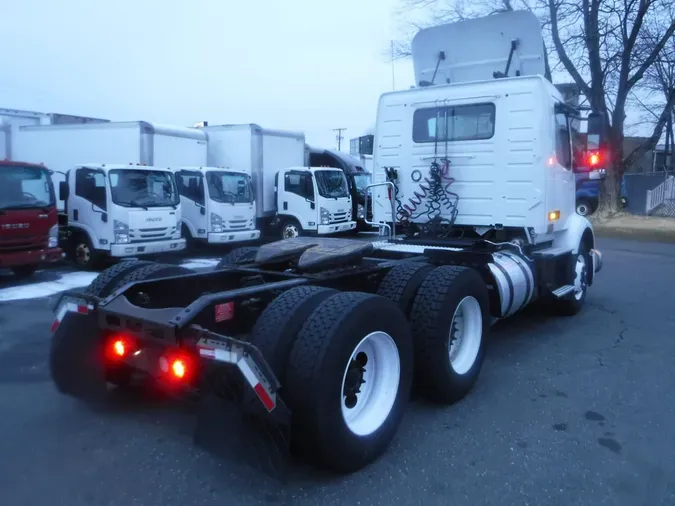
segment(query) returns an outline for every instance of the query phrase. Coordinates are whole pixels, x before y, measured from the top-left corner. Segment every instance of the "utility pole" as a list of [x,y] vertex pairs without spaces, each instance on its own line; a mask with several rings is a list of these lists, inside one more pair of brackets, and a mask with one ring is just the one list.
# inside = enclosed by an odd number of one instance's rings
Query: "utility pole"
[[342,133],[342,132],[346,130],[346,128],[337,128],[332,131],[337,132],[336,137],[338,149],[339,152],[341,149],[341,142],[343,138]]

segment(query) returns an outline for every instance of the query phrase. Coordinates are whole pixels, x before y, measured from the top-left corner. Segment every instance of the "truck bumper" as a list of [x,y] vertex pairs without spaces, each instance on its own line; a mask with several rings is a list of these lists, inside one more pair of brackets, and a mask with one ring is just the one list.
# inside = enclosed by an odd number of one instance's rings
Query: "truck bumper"
[[328,225],[319,225],[317,228],[317,234],[320,235],[337,233],[352,230],[356,228],[356,221],[350,221],[341,223]]
[[110,255],[113,257],[120,257],[162,253],[179,251],[185,249],[186,243],[185,239],[173,239],[169,240],[152,242],[125,244],[115,244],[111,246]]
[[260,236],[260,230],[246,230],[244,231],[237,231],[218,233],[209,233],[206,241],[210,244],[218,244],[238,242],[257,240]]
[[12,267],[26,265],[33,265],[56,262],[62,259],[64,254],[61,248],[45,248],[41,249],[24,251],[19,251],[8,253],[0,253],[0,267]]

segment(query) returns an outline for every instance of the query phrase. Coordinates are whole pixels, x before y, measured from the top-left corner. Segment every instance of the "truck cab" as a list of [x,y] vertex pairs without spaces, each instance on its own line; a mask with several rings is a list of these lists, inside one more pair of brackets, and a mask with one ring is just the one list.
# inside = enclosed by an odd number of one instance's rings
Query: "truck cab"
[[65,201],[64,209],[67,217],[68,237],[68,251],[77,265],[83,268],[95,268],[106,257],[121,258],[179,251],[185,249],[185,240],[181,236],[181,207],[174,176],[171,169],[136,165],[114,165],[93,163],[80,165],[67,172],[65,181],[59,183],[60,198]]
[[350,231],[356,229],[356,222],[352,220],[352,200],[346,176],[341,169],[327,167],[290,167],[277,172],[275,176],[275,187],[277,207],[277,216],[280,221],[282,237],[286,239],[309,234],[324,235]]
[[260,231],[256,227],[256,201],[250,176],[246,171],[214,167],[183,167],[174,169],[182,210],[182,223],[183,235],[188,241],[193,240],[213,244],[234,243],[257,240],[260,236]]
[[0,268],[9,268],[17,277],[27,277],[34,273],[40,264],[59,261],[62,257],[62,251],[58,246],[59,231],[58,226],[58,216],[54,189],[49,170],[44,166],[35,164],[4,160],[0,162]]
[[[366,187],[371,182],[372,174],[365,169],[361,161],[345,153],[327,149],[308,147],[309,157],[309,165],[314,166],[334,167],[343,170],[346,176],[352,200],[352,215],[356,220],[357,225],[356,230],[365,230],[370,227],[365,222],[372,220],[372,212],[370,211],[366,217],[366,207],[372,211],[372,203],[371,198],[366,191]],[[366,199],[370,200],[366,204]]]

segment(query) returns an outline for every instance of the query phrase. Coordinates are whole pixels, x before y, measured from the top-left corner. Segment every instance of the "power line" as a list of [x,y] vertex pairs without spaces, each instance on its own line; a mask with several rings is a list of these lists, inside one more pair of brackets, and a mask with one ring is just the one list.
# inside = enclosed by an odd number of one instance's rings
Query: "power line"
[[345,129],[347,128],[336,128],[332,131],[337,132],[336,137],[337,144],[338,150],[339,152],[341,149],[341,143],[343,139],[342,132],[347,130]]

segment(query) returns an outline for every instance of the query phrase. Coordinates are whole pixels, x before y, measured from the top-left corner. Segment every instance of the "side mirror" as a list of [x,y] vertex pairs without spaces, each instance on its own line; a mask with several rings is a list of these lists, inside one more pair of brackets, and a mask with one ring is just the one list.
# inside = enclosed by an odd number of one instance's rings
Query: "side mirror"
[[59,184],[59,196],[60,200],[67,200],[69,197],[69,186],[67,182],[65,181],[60,181]]
[[588,124],[587,133],[587,151],[593,151],[602,149],[605,145],[607,141],[607,135],[605,115],[601,113],[591,112],[587,119]]

